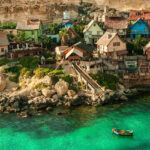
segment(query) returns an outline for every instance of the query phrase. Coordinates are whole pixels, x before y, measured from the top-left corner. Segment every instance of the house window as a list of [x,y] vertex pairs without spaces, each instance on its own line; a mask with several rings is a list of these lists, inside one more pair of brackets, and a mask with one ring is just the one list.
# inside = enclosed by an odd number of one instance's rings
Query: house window
[[89,35],[92,35],[92,31],[89,31]]
[[4,48],[1,48],[1,52],[4,52]]
[[113,46],[120,46],[120,42],[115,42],[114,41]]
[[100,35],[101,32],[99,31],[97,31],[97,35]]

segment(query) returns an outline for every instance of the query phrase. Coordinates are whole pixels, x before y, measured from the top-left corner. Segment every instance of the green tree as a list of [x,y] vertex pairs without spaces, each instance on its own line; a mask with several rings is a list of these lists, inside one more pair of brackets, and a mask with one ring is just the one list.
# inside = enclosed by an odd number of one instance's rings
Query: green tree
[[28,43],[31,42],[31,38],[26,38],[25,33],[26,32],[19,32],[19,34],[15,37],[15,41],[18,43],[22,44],[28,42]]
[[61,45],[67,45],[69,41],[70,37],[69,31],[66,29],[61,29],[60,33],[59,31],[59,36],[61,40]]
[[43,36],[43,38],[42,36],[40,40],[44,48],[48,48],[46,49],[50,48],[53,43],[53,40],[49,37]]

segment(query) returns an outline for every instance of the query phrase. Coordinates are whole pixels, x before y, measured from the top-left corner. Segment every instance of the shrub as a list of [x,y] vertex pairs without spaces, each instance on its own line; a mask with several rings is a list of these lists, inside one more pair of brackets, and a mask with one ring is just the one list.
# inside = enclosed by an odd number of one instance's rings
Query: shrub
[[17,83],[19,82],[19,75],[17,74],[15,74],[9,77],[10,82],[11,81]]
[[29,77],[33,75],[33,72],[27,68],[23,67],[25,68],[22,68],[20,72],[20,76],[24,77],[22,76],[26,77]]
[[68,74],[67,74],[63,76],[62,79],[70,84],[73,84],[73,77],[72,77]]
[[59,75],[63,74],[63,70],[54,70],[49,73],[50,75],[51,76],[55,75]]
[[6,65],[6,64],[10,62],[7,58],[2,58],[4,59],[0,59],[0,66]]
[[116,90],[116,85],[119,80],[118,77],[115,76],[110,74],[105,73],[101,73],[100,71],[96,74],[91,74],[92,78],[96,80],[98,83],[99,84],[102,86],[103,86],[107,89]]
[[19,74],[21,69],[21,67],[17,66],[12,66],[14,67],[10,67],[5,69],[5,73],[12,72],[10,73],[15,73]]
[[51,69],[47,68],[37,68],[34,72],[36,77],[40,78],[46,76],[44,75],[48,75],[49,72],[50,74]]
[[22,57],[22,59],[21,57],[19,61],[22,66],[30,69],[34,69],[37,68],[40,61],[40,59],[39,58],[31,57]]

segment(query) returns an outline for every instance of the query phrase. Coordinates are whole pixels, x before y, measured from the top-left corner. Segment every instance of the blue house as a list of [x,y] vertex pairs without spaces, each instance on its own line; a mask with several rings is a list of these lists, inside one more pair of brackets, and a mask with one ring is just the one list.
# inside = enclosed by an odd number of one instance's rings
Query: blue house
[[148,24],[141,19],[139,19],[131,26],[131,30],[130,35],[131,39],[134,39],[140,36],[144,37],[148,37],[149,33],[149,29]]
[[63,28],[70,28],[74,25],[77,25],[71,20],[63,20],[62,27]]

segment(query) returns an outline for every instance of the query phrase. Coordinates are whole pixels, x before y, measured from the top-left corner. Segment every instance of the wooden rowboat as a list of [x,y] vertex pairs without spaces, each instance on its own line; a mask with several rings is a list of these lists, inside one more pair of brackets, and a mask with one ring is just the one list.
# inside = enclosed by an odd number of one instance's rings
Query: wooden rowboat
[[112,131],[114,134],[122,136],[133,136],[133,131],[131,130],[121,130],[114,128],[113,127]]

